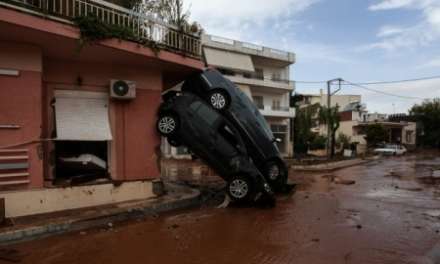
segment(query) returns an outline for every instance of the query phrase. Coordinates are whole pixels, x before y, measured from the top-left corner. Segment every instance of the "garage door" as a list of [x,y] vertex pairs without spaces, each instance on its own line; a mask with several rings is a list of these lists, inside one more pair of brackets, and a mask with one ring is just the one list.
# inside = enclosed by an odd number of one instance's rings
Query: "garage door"
[[61,91],[57,90],[55,94],[56,101],[55,105],[55,109],[57,140],[74,141],[108,141],[112,140],[109,118],[108,105],[109,100],[107,94],[103,93],[88,92],[68,91]]

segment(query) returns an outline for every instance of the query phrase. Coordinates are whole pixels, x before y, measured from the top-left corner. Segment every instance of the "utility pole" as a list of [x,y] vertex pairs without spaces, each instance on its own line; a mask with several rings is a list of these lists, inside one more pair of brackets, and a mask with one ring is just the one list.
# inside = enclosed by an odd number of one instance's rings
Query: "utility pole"
[[[330,118],[331,118],[331,96],[332,96],[341,90],[341,84],[344,80],[341,78],[331,80],[327,81],[327,112],[328,110],[327,117],[327,158],[329,161],[332,155],[332,138],[333,138]],[[337,90],[332,93],[331,90],[331,86],[334,81],[339,81],[339,87]]]

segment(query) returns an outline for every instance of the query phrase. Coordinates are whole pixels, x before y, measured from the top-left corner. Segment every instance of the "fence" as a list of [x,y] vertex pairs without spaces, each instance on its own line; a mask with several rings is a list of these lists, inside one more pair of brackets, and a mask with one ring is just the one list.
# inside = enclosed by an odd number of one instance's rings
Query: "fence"
[[84,16],[93,16],[105,23],[130,29],[140,41],[154,41],[163,48],[168,49],[197,57],[201,57],[201,42],[199,36],[186,33],[153,17],[138,13],[120,6],[101,0],[0,0],[0,5],[6,6],[24,11],[46,15],[55,19],[71,23],[72,18]]

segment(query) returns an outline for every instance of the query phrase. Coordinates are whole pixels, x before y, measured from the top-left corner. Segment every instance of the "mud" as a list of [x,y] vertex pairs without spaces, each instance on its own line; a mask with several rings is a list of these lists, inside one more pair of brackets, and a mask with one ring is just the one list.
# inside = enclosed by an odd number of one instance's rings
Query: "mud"
[[[390,158],[368,164],[336,171],[333,176],[323,173],[302,173],[290,172],[290,179],[300,184],[296,195],[279,197],[277,207],[273,209],[239,208],[207,208],[157,217],[101,229],[49,238],[7,247],[23,254],[22,263],[38,264],[103,263],[190,263],[195,264],[218,263],[281,263],[424,263],[435,263],[440,255],[440,208],[439,204],[440,184],[426,182],[419,179],[432,176],[432,168],[440,164],[440,158],[436,156],[411,156]],[[335,177],[345,181],[356,181],[351,185],[339,185],[334,182]],[[386,177],[392,171],[401,177]]]

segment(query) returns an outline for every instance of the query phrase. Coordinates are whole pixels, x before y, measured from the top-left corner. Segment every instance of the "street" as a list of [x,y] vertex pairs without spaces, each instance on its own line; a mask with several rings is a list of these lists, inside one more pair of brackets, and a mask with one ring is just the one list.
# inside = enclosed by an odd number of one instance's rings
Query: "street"
[[77,263],[103,264],[118,263],[260,263],[426,263],[426,257],[436,253],[434,249],[440,238],[440,209],[438,205],[440,190],[433,171],[440,169],[440,157],[436,154],[411,154],[403,157],[390,157],[366,164],[329,173],[306,173],[290,172],[290,179],[300,184],[297,191],[293,196],[279,197],[276,209],[232,208],[220,209],[209,207],[149,218],[142,221],[111,225],[101,229],[52,237],[37,241],[33,241],[6,247],[19,251],[24,256],[21,262],[34,264]]

